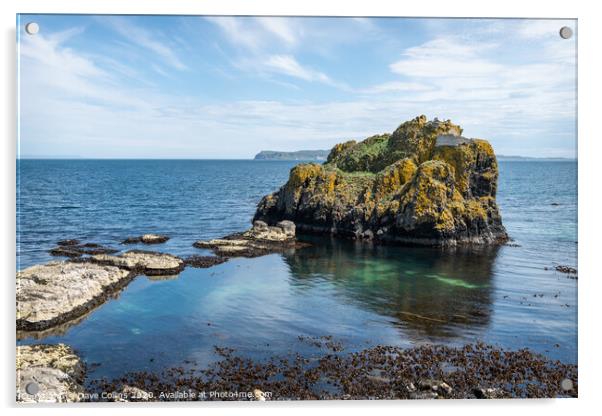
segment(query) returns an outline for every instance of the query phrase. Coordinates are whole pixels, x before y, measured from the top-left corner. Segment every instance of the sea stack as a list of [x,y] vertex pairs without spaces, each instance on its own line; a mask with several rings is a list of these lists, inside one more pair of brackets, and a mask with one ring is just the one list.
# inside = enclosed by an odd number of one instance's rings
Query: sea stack
[[261,220],[271,225],[283,220],[293,221],[299,231],[378,241],[426,245],[489,244],[503,243],[508,239],[496,202],[498,164],[492,147],[486,140],[462,138],[462,128],[450,121],[430,120],[422,115],[400,125],[392,134],[375,135],[360,142],[349,141],[335,145],[324,164],[307,163],[295,166],[290,172],[289,180],[276,192],[261,198],[253,221]]

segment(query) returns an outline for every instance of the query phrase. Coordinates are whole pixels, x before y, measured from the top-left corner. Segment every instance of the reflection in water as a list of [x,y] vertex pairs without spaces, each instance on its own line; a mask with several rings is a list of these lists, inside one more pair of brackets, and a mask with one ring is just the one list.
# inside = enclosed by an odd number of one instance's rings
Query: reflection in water
[[42,340],[48,337],[53,336],[62,336],[66,334],[69,329],[79,324],[83,321],[99,307],[95,307],[85,314],[67,322],[60,324],[44,330],[33,331],[17,330],[16,333],[16,340],[24,340],[28,339],[37,340]]
[[492,269],[499,247],[464,247],[449,249],[391,246],[379,246],[358,242],[309,237],[313,245],[308,248],[283,255],[291,273],[291,285],[300,291],[324,285],[324,279],[329,281],[335,293],[342,296],[355,305],[392,318],[394,324],[406,331],[416,331],[421,335],[446,338],[456,336],[459,328],[465,331],[467,327],[482,327],[488,325],[491,311]]

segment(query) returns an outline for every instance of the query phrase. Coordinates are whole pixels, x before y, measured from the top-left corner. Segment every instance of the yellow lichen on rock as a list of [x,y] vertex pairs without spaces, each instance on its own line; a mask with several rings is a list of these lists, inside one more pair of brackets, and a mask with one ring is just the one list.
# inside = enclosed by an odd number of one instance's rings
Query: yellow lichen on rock
[[456,186],[461,194],[465,195],[469,188],[469,182],[470,166],[474,164],[476,159],[476,154],[473,147],[469,145],[464,144],[456,146],[437,146],[434,150],[432,158],[434,160],[441,160],[446,162],[452,167],[454,174]]
[[487,211],[483,206],[480,200],[471,199],[466,201],[465,205],[466,209],[465,210],[465,215],[469,220],[473,221],[477,220],[486,221],[487,219]]
[[305,182],[319,176],[319,174],[323,172],[323,166],[318,164],[312,163],[307,164],[300,164],[296,166],[292,169],[290,173],[288,185],[293,188],[299,187],[305,184]]
[[478,150],[478,153],[482,153],[491,158],[495,159],[495,156],[493,148],[489,142],[485,140],[481,139],[472,139],[473,142],[476,146]]
[[419,164],[430,159],[438,136],[449,134],[458,136],[462,134],[462,129],[449,120],[443,121],[437,119],[430,121],[427,120],[426,116],[422,115],[412,120],[401,124],[391,136],[389,143],[389,154],[396,155],[400,153],[406,155],[403,157],[413,157],[418,165]]
[[333,147],[329,154],[327,158],[327,163],[336,161],[339,156],[347,150],[352,147],[356,145],[358,143],[354,140],[349,140],[349,141],[337,144]]
[[405,158],[399,161],[398,161],[384,169],[376,176],[374,190],[375,197],[382,197],[400,190],[402,186],[412,178],[417,168],[413,160],[409,158]]
[[410,231],[426,223],[434,223],[437,230],[453,229],[453,215],[449,211],[450,205],[454,198],[454,175],[453,170],[447,162],[430,160],[420,165],[412,181],[400,196],[399,204],[403,207],[401,220],[399,225],[405,230]]

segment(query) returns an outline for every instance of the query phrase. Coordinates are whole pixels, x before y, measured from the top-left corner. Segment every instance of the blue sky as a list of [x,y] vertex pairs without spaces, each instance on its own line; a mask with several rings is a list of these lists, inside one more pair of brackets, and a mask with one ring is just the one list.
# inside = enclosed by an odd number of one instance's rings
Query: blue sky
[[[558,36],[560,26],[576,27],[575,21],[543,20],[354,18],[40,15],[22,15],[18,18],[19,74],[19,150],[21,155],[135,158],[249,158],[261,150],[326,149],[339,142],[394,130],[400,123],[421,114],[452,120],[463,127],[465,136],[489,139],[498,154],[549,157],[576,157],[576,74],[576,36],[566,41]],[[30,20],[39,23],[39,33],[31,37],[23,29]]]

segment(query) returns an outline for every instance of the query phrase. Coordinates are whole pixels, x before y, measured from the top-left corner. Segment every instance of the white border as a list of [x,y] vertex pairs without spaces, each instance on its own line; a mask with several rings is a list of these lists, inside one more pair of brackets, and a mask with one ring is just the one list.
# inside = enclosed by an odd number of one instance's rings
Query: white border
[[[3,135],[0,170],[3,198],[1,206],[2,218],[0,249],[4,301],[2,306],[3,354],[0,388],[4,407],[12,407],[8,412],[21,412],[14,402],[14,344],[15,200],[16,108],[15,33],[16,13],[191,14],[381,16],[498,17],[579,18],[579,24],[579,230],[579,400],[523,400],[478,402],[471,401],[405,402],[370,403],[362,402],[245,403],[196,405],[179,404],[147,406],[143,409],[110,405],[85,407],[86,414],[126,413],[165,414],[166,407],[178,412],[231,414],[232,410],[249,412],[253,414],[278,413],[296,414],[344,412],[349,414],[414,412],[452,415],[457,414],[482,413],[506,415],[510,412],[544,412],[548,414],[574,414],[594,408],[598,396],[602,395],[601,369],[596,356],[600,347],[600,300],[602,276],[596,273],[596,257],[600,256],[598,242],[601,235],[601,166],[600,101],[602,97],[599,76],[602,72],[599,49],[602,38],[602,18],[593,1],[565,1],[527,2],[523,0],[499,0],[495,2],[464,0],[443,1],[427,0],[400,2],[376,0],[307,0],[303,1],[253,0],[188,0],[148,0],[142,1],[110,0],[79,1],[3,0],[0,4],[2,11],[2,79],[4,96],[1,105]],[[81,405],[70,407],[35,407],[46,415],[61,415],[83,410]],[[28,413],[35,411],[30,406],[23,409]]]

